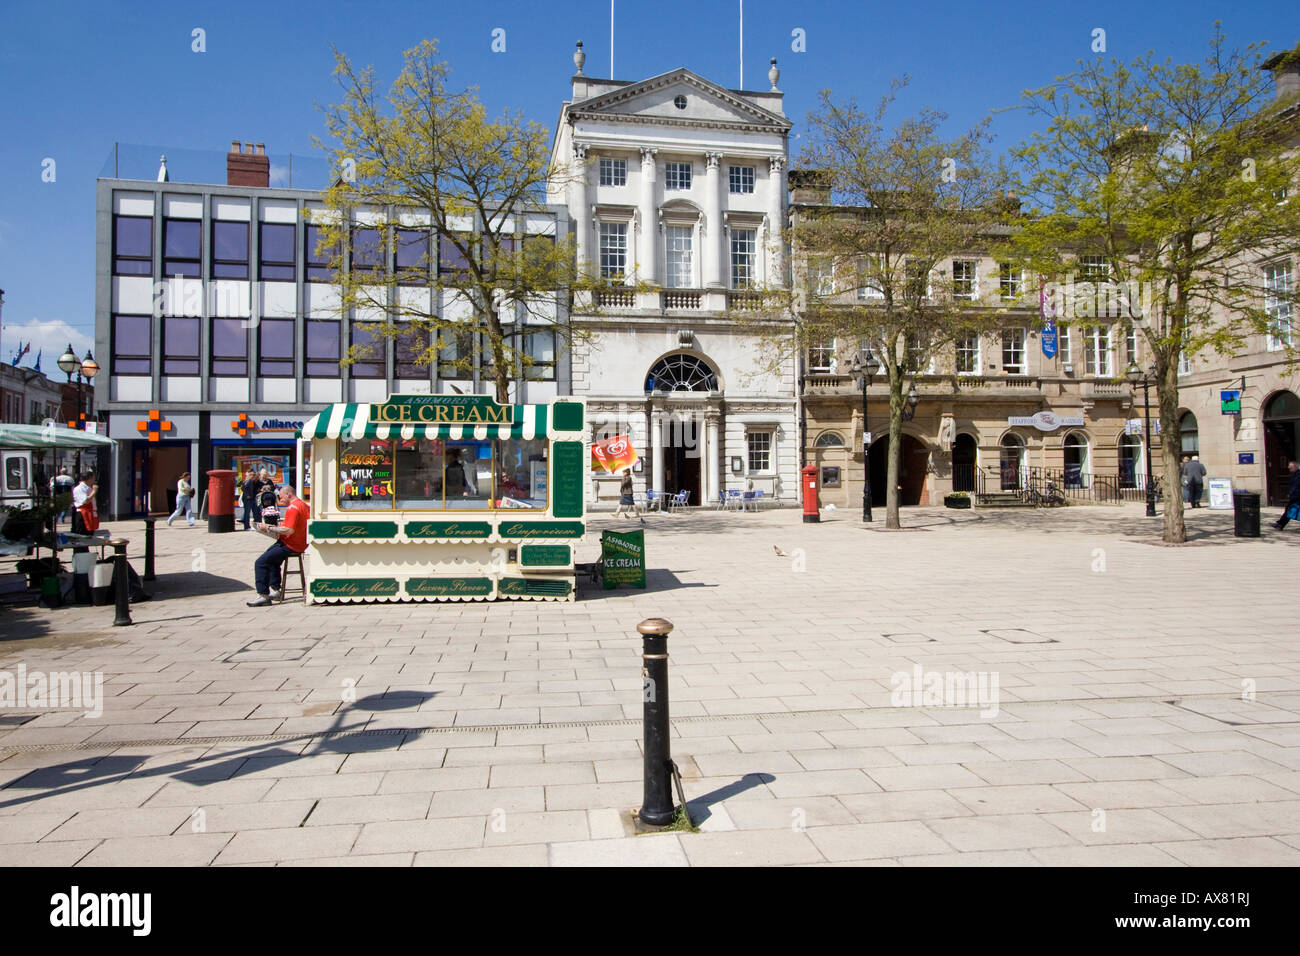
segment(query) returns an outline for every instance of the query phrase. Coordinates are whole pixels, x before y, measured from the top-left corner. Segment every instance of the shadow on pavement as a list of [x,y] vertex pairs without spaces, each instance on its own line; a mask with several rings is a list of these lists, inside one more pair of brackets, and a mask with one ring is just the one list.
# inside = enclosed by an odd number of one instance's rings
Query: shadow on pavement
[[[151,757],[143,755],[117,754],[96,758],[84,758],[36,769],[0,788],[0,796],[10,790],[41,788],[41,792],[0,801],[0,808],[36,802],[47,798],[133,778],[163,776],[201,786],[288,764],[305,757],[334,753],[351,753],[397,748],[415,728],[385,728],[383,732],[361,734],[372,714],[418,707],[438,692],[403,691],[362,698],[336,713],[334,725],[324,732],[305,734],[253,745],[209,759],[201,757],[140,769]],[[316,740],[316,744],[300,752],[285,748],[287,744]],[[156,746],[186,747],[188,742],[182,738],[171,741],[159,741]]]
[[709,807],[753,788],[773,782],[777,778],[772,774],[761,771],[745,775],[736,781],[702,796],[687,801],[688,811],[692,820],[697,826],[712,816]]

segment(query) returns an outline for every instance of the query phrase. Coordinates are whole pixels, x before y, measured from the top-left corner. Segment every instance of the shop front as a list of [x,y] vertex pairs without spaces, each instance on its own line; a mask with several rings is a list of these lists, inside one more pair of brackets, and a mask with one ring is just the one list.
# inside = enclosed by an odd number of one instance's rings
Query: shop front
[[378,404],[341,403],[328,406],[302,426],[301,439],[310,443],[310,473],[314,478],[306,569],[308,602],[500,599],[574,600],[574,551],[585,532],[585,493],[588,463],[584,401],[572,398],[538,405],[498,405],[490,396],[397,394]]
[[[224,420],[213,414],[211,469],[232,469],[238,477],[235,483],[237,491],[244,475],[251,468],[256,474],[265,468],[274,484],[303,485],[304,498],[309,501],[309,489],[297,473],[297,448],[296,435],[305,423],[301,414],[297,415],[251,412],[241,412],[233,416],[227,415]],[[228,431],[222,436],[224,421],[228,420]]]

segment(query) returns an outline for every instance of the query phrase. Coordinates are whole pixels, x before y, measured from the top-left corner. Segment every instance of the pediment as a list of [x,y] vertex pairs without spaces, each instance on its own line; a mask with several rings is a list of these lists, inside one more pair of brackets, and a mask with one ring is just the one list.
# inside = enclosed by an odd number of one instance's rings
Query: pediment
[[[769,128],[775,131],[788,129],[793,125],[785,117],[761,107],[683,68],[571,104],[569,111],[587,118],[599,118],[649,123],[738,125]],[[685,97],[686,107],[681,109],[674,103],[678,96]]]

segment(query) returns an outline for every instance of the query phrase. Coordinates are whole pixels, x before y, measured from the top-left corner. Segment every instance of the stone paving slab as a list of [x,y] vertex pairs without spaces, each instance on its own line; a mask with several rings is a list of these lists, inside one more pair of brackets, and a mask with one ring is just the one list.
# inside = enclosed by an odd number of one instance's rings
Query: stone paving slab
[[[1293,866],[1300,862],[1300,641],[1276,594],[1289,593],[1300,534],[1234,539],[1230,513],[1189,513],[1193,548],[1153,548],[1140,505],[1020,514],[907,509],[901,533],[838,516],[804,526],[797,513],[652,515],[647,526],[649,589],[581,592],[579,602],[243,607],[260,538],[160,527],[156,601],[134,606],[131,630],[111,628],[112,608],[6,609],[0,671],[102,673],[103,714],[29,709],[0,727],[0,865],[800,865]],[[649,616],[671,617],[672,746],[700,832],[633,836],[629,812],[642,801],[640,644],[634,624]],[[977,677],[997,677],[996,713],[974,698],[948,699]],[[803,572],[772,549],[803,549]],[[193,547],[204,551],[207,573],[191,572]],[[899,701],[899,685],[920,674],[921,686]],[[937,677],[941,699],[924,699],[927,676]],[[595,558],[595,534],[579,548],[579,561]],[[595,515],[590,530],[619,526]],[[1099,547],[1107,570],[1092,571]]]

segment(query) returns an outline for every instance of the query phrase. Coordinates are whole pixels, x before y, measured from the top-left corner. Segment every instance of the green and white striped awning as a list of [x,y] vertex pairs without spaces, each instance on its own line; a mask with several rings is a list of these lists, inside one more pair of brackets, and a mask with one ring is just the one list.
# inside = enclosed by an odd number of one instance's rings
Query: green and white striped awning
[[374,422],[369,419],[370,403],[336,403],[326,407],[305,423],[297,435],[304,440],[321,439],[407,439],[420,438],[444,440],[490,440],[547,438],[547,405],[512,405],[514,424],[502,424],[392,423]]

